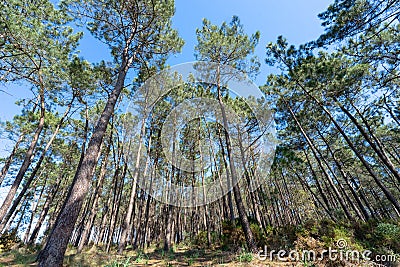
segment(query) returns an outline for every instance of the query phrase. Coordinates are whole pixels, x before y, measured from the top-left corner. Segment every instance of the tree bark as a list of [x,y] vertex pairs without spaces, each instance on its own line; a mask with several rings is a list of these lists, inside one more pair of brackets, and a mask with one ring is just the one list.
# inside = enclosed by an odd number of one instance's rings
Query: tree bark
[[398,201],[388,189],[380,180],[375,172],[370,165],[366,160],[356,148],[353,143],[333,116],[327,108],[316,98],[311,94],[305,88],[300,82],[296,80],[297,85],[311,98],[319,105],[328,116],[329,118],[343,137],[351,149],[362,163],[370,175],[371,175],[375,182],[385,195],[392,204],[398,216],[400,216],[400,205]]
[[45,121],[45,109],[44,90],[42,87],[39,94],[40,102],[40,117],[39,122],[32,140],[30,145],[26,153],[25,152],[25,157],[20,169],[2,205],[0,209],[0,222],[3,222],[5,216],[7,212],[11,205],[13,199],[22,180],[32,161],[34,157],[34,151],[36,147],[38,140],[43,128]]
[[24,137],[24,133],[21,133],[17,141],[14,146],[12,151],[10,155],[7,159],[1,171],[0,178],[0,186],[4,180],[5,177],[7,173],[12,161],[18,149],[20,144],[22,141]]
[[218,100],[221,111],[223,124],[225,129],[225,140],[227,148],[227,156],[229,160],[230,172],[232,180],[233,188],[233,192],[242,227],[249,250],[254,253],[258,252],[258,249],[252,233],[243,202],[238,184],[238,179],[235,166],[233,160],[231,153],[232,153],[232,148],[228,131],[229,128],[226,113],[225,107],[222,99],[220,77],[220,67],[218,64],[217,69],[217,82]]
[[67,108],[64,113],[56,127],[56,128],[53,134],[43,150],[39,159],[35,167],[17,197],[14,201],[6,216],[5,217],[1,222],[0,227],[0,232],[2,231],[5,225],[9,219],[17,206],[21,200],[23,196],[29,188],[36,175],[40,168],[45,158],[46,153],[51,146],[57,135],[61,127],[71,108],[75,97],[73,97],[71,101],[68,105]]
[[[143,137],[145,133],[145,129],[146,124],[144,118],[141,122],[141,129],[139,138],[138,143],[138,149],[136,155],[135,167],[132,179],[132,185],[130,197],[128,207],[124,221],[123,221],[121,237],[118,248],[118,253],[122,253],[125,248],[129,230],[129,228],[131,224],[131,219],[133,210],[134,202],[136,194],[137,180],[139,176],[140,161],[141,155]],[[147,171],[147,163],[146,165],[146,169]],[[130,151],[127,152],[130,153]]]

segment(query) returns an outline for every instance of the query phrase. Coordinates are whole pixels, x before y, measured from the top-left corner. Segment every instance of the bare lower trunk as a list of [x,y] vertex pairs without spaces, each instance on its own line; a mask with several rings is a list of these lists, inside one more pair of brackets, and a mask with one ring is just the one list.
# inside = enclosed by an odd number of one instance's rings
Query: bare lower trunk
[[218,100],[221,111],[222,117],[223,125],[225,129],[225,140],[227,148],[227,155],[229,162],[230,171],[233,188],[233,192],[238,212],[242,227],[248,247],[248,249],[254,253],[258,251],[257,246],[254,239],[247,216],[243,202],[238,184],[238,179],[234,162],[234,160],[231,154],[232,152],[232,148],[228,131],[229,127],[224,104],[222,99],[220,79],[220,70],[218,65],[217,72]]
[[[22,239],[25,245],[26,244],[27,244],[29,236],[33,221],[37,211],[38,205],[44,191],[45,185],[44,183],[40,192],[40,193],[36,199],[35,198],[33,199],[34,203],[34,206],[32,212],[31,212],[29,221],[28,226],[25,232],[24,238]],[[35,192],[34,195],[35,197]]]
[[85,197],[89,188],[92,174],[97,162],[96,160],[107,128],[108,123],[114,111],[115,106],[123,88],[126,74],[130,65],[124,57],[115,87],[109,97],[105,107],[98,121],[81,164],[77,170],[70,191],[63,207],[57,218],[54,228],[51,232],[47,243],[44,249],[38,255],[39,266],[51,266],[55,267],[62,266],[64,256],[68,242],[73,230]]
[[41,109],[39,122],[32,140],[30,145],[25,155],[24,160],[6,197],[0,209],[0,222],[3,222],[8,210],[10,207],[13,199],[21,182],[33,159],[34,155],[34,151],[36,147],[39,137],[44,125],[45,119],[45,111],[44,92],[41,88],[39,97],[40,99],[40,103]]
[[73,97],[62,117],[59,122],[53,134],[42,152],[42,153],[35,167],[24,185],[21,191],[16,198],[13,203],[12,206],[5,217],[1,222],[0,227],[0,232],[1,232],[17,206],[21,200],[23,196],[29,188],[36,175],[40,168],[45,158],[46,153],[51,146],[57,135],[61,127],[71,108],[75,97]]
[[[145,122],[143,119],[141,123],[142,124],[141,129],[140,135],[138,143],[139,146],[136,155],[135,167],[132,179],[132,185],[130,197],[128,207],[124,221],[123,221],[121,237],[118,248],[118,253],[122,253],[125,248],[128,235],[129,229],[131,225],[131,221],[134,204],[136,193],[137,182],[139,175],[139,167],[141,157],[142,141],[145,131]],[[146,165],[146,171],[147,169],[147,163]],[[146,175],[145,173],[144,176]]]
[[60,177],[58,184],[53,188],[46,199],[45,203],[40,214],[39,218],[29,239],[28,244],[29,245],[30,245],[34,244],[38,235],[40,229],[47,215],[50,208],[50,204],[54,198],[57,193],[60,186],[61,185],[62,177]]
[[19,147],[19,146],[23,139],[24,135],[22,132],[14,146],[12,151],[10,155],[7,159],[1,171],[0,178],[0,186],[4,180],[5,177],[7,173],[12,161]]
[[89,219],[88,219],[83,231],[81,239],[77,250],[79,254],[82,251],[83,247],[87,242],[90,236],[91,229],[95,219],[98,209],[98,204],[101,194],[104,180],[106,173],[109,153],[110,151],[113,133],[112,135],[112,131],[110,134],[110,138],[109,143],[106,149],[102,163],[100,168],[100,172],[97,185],[94,194],[94,199],[90,212]]

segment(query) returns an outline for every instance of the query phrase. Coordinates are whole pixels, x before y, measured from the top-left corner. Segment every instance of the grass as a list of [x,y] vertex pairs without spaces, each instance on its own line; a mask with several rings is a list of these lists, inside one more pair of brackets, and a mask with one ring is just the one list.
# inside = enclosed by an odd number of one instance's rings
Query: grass
[[[116,267],[141,266],[193,266],[197,267],[206,266],[225,266],[227,267],[240,266],[300,266],[315,267],[326,266],[324,262],[317,263],[301,261],[295,262],[260,261],[257,256],[242,249],[236,253],[215,249],[194,249],[187,246],[175,246],[173,251],[165,252],[154,247],[144,250],[138,250],[134,251],[131,249],[127,251],[122,255],[114,253],[107,253],[98,247],[93,247],[85,250],[78,255],[75,248],[69,247],[66,254],[64,262],[64,266],[80,267],[93,266]],[[7,252],[0,252],[0,266],[36,266],[35,260],[38,249],[20,247]],[[116,247],[111,249],[116,252]]]
[[249,252],[243,251],[238,255],[237,256],[237,261],[242,262],[240,263],[245,262],[251,262],[253,259],[253,254]]

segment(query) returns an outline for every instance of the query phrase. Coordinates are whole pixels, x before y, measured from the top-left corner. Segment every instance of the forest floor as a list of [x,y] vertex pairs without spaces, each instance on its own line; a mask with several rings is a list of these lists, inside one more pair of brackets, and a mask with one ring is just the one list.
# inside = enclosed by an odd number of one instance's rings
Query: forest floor
[[[255,266],[302,266],[313,267],[326,266],[326,263],[318,263],[294,262],[260,261],[256,256],[246,252],[236,253],[215,249],[211,250],[203,249],[192,249],[188,247],[182,247],[176,248],[174,252],[166,252],[154,248],[143,251],[132,251],[128,252],[123,255],[118,255],[114,253],[107,253],[92,246],[92,248],[79,254],[77,254],[75,249],[68,248],[64,261],[64,266],[77,266],[81,267],[86,266],[121,267],[134,266],[193,266],[197,267],[202,266]],[[37,255],[35,251],[22,247],[6,252],[0,253],[0,266],[36,266],[35,260]],[[378,266],[380,265],[368,264],[355,265],[341,264],[337,265],[335,264],[331,266]]]

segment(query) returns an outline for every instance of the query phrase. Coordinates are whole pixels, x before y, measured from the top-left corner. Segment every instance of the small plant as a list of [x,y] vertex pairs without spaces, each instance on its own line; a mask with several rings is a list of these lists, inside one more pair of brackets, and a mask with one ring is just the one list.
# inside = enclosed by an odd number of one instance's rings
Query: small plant
[[128,267],[131,259],[131,257],[128,257],[125,262],[124,262],[122,267]]
[[147,255],[141,250],[139,250],[135,260],[136,263],[141,263],[144,259],[145,261],[146,266],[148,263],[149,258],[148,255]]
[[139,250],[135,260],[136,263],[140,263],[144,258],[145,254],[144,255],[143,251]]
[[105,267],[119,267],[119,262],[115,260],[116,261],[111,262],[111,263],[106,265]]
[[174,259],[175,257],[174,253],[171,249],[168,253],[168,258],[170,261]]
[[198,251],[197,251],[193,253],[192,256],[193,258],[197,259],[200,255]]
[[376,227],[374,233],[376,239],[380,240],[382,244],[383,245],[391,247],[398,248],[400,247],[400,241],[399,243],[400,237],[400,227],[397,225],[389,223],[379,223]]
[[115,260],[111,263],[105,266],[106,267],[126,267],[130,266],[130,263],[131,257],[129,257],[124,261],[120,261],[122,262]]
[[315,264],[311,263],[310,263],[305,259],[304,258],[303,265],[305,267],[316,267]]

